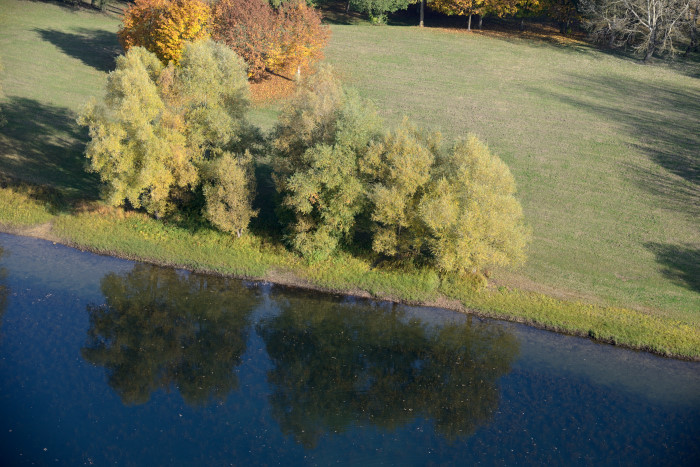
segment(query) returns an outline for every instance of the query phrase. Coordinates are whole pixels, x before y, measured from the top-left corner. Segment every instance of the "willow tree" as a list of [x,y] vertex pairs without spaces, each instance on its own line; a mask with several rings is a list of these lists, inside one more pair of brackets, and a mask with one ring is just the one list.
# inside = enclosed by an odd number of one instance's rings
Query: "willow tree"
[[[105,187],[105,199],[113,205],[129,204],[156,216],[169,214],[195,196],[202,184],[241,184],[240,171],[250,174],[250,160],[235,153],[241,146],[240,135],[247,131],[245,113],[248,107],[248,87],[244,62],[225,46],[208,40],[186,45],[179,63],[164,67],[157,56],[140,47],[134,47],[117,59],[117,68],[108,77],[106,97],[100,102],[93,100],[82,112],[78,122],[89,127],[91,139],[86,149],[90,170],[99,173]],[[240,235],[252,214],[250,182],[243,189],[223,195],[219,190],[204,190],[210,195],[207,215],[214,225]],[[240,170],[219,170],[222,163],[231,168],[238,163]],[[249,215],[240,212],[243,207]]]
[[375,110],[355,93],[344,90],[328,68],[324,68],[302,83],[296,95],[282,113],[273,141],[276,151],[273,164],[277,188],[283,199],[283,208],[288,210],[291,218],[289,231],[290,243],[293,248],[307,258],[320,259],[327,257],[343,242],[349,239],[357,216],[364,207],[365,185],[359,171],[358,160],[364,157],[373,142],[379,139],[381,132],[381,122]]
[[371,218],[374,222],[373,242],[372,247],[375,252],[391,257],[403,259],[413,259],[420,255],[427,238],[423,223],[420,218],[418,207],[425,190],[432,177],[431,172],[438,152],[439,135],[428,135],[419,131],[405,119],[401,126],[394,131],[387,133],[381,143],[374,145],[361,162],[361,168],[369,179],[368,197],[371,203]]
[[448,157],[443,158],[435,171],[434,180],[419,205],[420,217],[429,231],[430,238],[428,242],[437,266],[444,271],[480,273],[488,266],[515,266],[525,261],[525,249],[530,237],[530,229],[525,225],[522,208],[515,196],[516,189],[514,179],[507,166],[473,135],[465,141],[458,142]]

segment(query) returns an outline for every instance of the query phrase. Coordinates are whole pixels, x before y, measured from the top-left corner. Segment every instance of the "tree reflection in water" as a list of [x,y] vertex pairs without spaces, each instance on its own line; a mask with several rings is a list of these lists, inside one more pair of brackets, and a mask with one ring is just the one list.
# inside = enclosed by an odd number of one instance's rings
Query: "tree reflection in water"
[[160,388],[176,387],[188,404],[205,404],[213,399],[223,400],[230,392],[239,388],[235,369],[241,362],[250,329],[250,314],[259,301],[255,291],[247,288],[239,281],[194,274],[184,274],[171,269],[139,264],[128,273],[122,275],[111,273],[102,278],[101,288],[106,300],[105,304],[88,306],[90,325],[86,344],[81,352],[87,361],[106,368],[110,385],[127,405],[148,402],[151,392]]
[[508,372],[518,352],[517,339],[506,331],[490,324],[470,319],[463,323],[430,327],[405,315],[399,307],[392,307],[331,303],[327,300],[280,299],[281,313],[260,322],[257,327],[275,367],[268,372],[268,381],[274,387],[270,400],[273,414],[285,434],[290,434],[305,447],[314,447],[325,432],[341,432],[353,425],[374,425],[389,431],[419,418],[432,421],[437,432],[450,440],[469,435],[491,418],[499,403],[498,379]]

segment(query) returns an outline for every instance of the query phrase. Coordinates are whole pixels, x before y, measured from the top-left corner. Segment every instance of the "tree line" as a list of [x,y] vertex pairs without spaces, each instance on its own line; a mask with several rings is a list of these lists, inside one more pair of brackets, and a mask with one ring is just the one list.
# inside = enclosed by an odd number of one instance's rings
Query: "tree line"
[[164,65],[153,52],[135,46],[117,60],[117,68],[108,77],[106,98],[91,102],[83,111],[78,121],[89,128],[91,139],[86,149],[90,170],[99,173],[105,187],[104,199],[112,205],[127,205],[158,217],[167,217],[183,211],[197,211],[216,228],[242,237],[257,212],[254,203],[257,191],[254,176],[256,164],[269,163],[274,181],[276,213],[288,246],[306,258],[320,261],[341,249],[365,249],[382,258],[432,265],[444,271],[478,272],[490,265],[514,265],[522,262],[529,235],[515,191],[515,184],[508,167],[474,136],[458,142],[448,151],[442,151],[439,134],[424,133],[407,121],[389,132],[373,105],[343,87],[329,68],[323,67],[300,82],[296,94],[281,113],[276,129],[266,138],[247,121],[248,81],[244,63],[230,48],[209,39],[185,44],[179,63]]
[[[78,121],[89,128],[90,140],[85,150],[90,170],[101,175],[106,202],[143,210],[157,218],[192,213],[218,229],[240,237],[246,233],[261,204],[273,205],[276,221],[270,228],[281,230],[287,246],[309,260],[323,260],[341,249],[365,252],[381,259],[433,266],[443,271],[478,273],[492,265],[509,266],[523,263],[529,235],[520,204],[515,197],[515,182],[507,166],[472,135],[444,150],[438,133],[425,133],[406,120],[397,128],[388,130],[374,106],[343,86],[327,66],[299,80],[296,93],[281,112],[276,128],[266,137],[246,119],[251,63],[244,61],[221,33],[219,43],[193,27],[178,28],[194,40],[164,41],[162,32],[175,22],[165,20],[165,26],[139,29],[140,22],[126,22],[120,36],[128,51],[117,59],[117,67],[108,77],[105,98],[88,103]],[[270,171],[275,193],[265,201],[256,184],[255,171],[264,164]],[[145,5],[204,5],[197,0],[137,0],[136,11]],[[200,21],[203,9],[192,9],[196,14],[172,16]],[[241,0],[224,0],[213,7],[225,9]],[[127,42],[136,36],[146,47]],[[307,8],[300,1],[293,8]]]
[[478,17],[478,26],[481,30],[484,17],[509,17],[521,19],[520,28],[524,28],[523,19],[529,17],[547,18],[558,23],[561,34],[569,32],[574,25],[581,25],[596,43],[609,47],[630,49],[642,56],[645,62],[655,54],[674,54],[682,50],[686,55],[692,51],[698,52],[698,26],[700,22],[700,0],[349,0],[346,6],[366,13],[372,18],[376,17],[386,19],[386,14],[406,9],[412,4],[421,3],[421,26],[423,21],[423,6],[444,14],[466,17],[466,29],[471,30],[473,16]]

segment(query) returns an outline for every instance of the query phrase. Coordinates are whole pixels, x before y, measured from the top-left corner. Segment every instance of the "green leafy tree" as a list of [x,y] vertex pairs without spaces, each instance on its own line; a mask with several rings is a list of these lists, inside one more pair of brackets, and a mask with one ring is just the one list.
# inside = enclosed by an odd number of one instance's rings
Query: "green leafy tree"
[[329,69],[324,68],[301,85],[290,105],[283,111],[275,135],[274,144],[277,150],[274,163],[278,189],[283,198],[284,208],[289,210],[293,219],[290,242],[294,249],[307,258],[318,259],[326,257],[334,251],[340,242],[347,239],[353,228],[356,217],[364,205],[365,186],[358,169],[358,159],[364,157],[373,141],[378,139],[381,129],[381,122],[375,111],[354,93],[344,91]]
[[507,166],[475,137],[471,136],[465,141],[457,143],[449,156],[442,158],[435,171],[435,178],[419,205],[420,218],[429,231],[429,244],[437,266],[443,271],[480,273],[488,266],[509,266],[521,264],[525,259],[525,249],[530,237],[529,229],[525,226],[521,205],[515,197],[515,182]]
[[180,127],[180,120],[166,105],[159,91],[157,82],[163,70],[163,65],[155,55],[140,47],[134,47],[125,55],[117,58],[117,67],[108,77],[107,94],[103,102],[99,104],[93,101],[84,109],[78,123],[88,126],[91,138],[86,150],[90,170],[98,173],[106,186],[105,195],[107,202],[119,206],[125,199],[136,208],[143,208],[154,214],[166,213],[172,210],[171,189],[196,184],[196,169],[187,151],[186,139]]
[[215,400],[223,400],[239,386],[234,368],[242,363],[241,358],[246,349],[252,310],[259,304],[254,291],[244,288],[238,281],[179,272],[138,263],[130,272],[123,274],[110,273],[101,280],[101,289],[106,301],[101,305],[89,305],[87,309],[90,325],[82,355],[88,362],[105,367],[110,385],[126,404],[141,404],[148,401],[152,392],[161,389],[177,388],[187,403],[199,405]]
[[262,321],[256,326],[274,366],[267,374],[273,390],[270,400],[273,415],[278,421],[283,433],[290,435],[307,448],[313,448],[324,434],[342,432],[358,424],[393,429],[410,424],[415,419],[430,420],[438,433],[452,440],[468,436],[491,419],[499,404],[498,379],[508,372],[518,352],[517,341],[508,333],[484,323],[468,321],[460,324],[449,324],[430,327],[396,309],[390,310],[299,299],[280,302],[282,312],[277,316]]
[[387,13],[392,13],[396,11],[406,9],[409,5],[417,2],[419,0],[349,0],[348,7],[361,12],[367,13],[371,19],[375,19],[379,22],[385,22]]
[[426,233],[417,207],[431,178],[431,173],[439,148],[440,138],[439,134],[427,135],[420,132],[405,119],[403,123],[396,131],[387,134],[382,142],[373,146],[361,162],[361,170],[369,177],[370,183],[368,194],[371,205],[371,218],[374,222],[373,250],[384,255],[404,259],[413,259],[419,256],[426,243]]
[[[245,184],[232,189],[232,184],[241,181],[241,172],[223,173],[221,167],[237,167],[252,178],[250,157],[231,155],[244,144],[240,135],[250,133],[244,116],[248,106],[248,87],[244,62],[225,46],[209,40],[186,44],[179,65],[163,66],[155,55],[139,47],[134,47],[117,60],[117,69],[108,76],[107,93],[103,102],[92,101],[81,114],[78,122],[89,127],[91,139],[86,150],[91,170],[98,173],[105,184],[105,197],[112,205],[121,205],[125,201],[156,216],[169,214],[192,198],[202,185],[206,184],[205,196],[210,195],[205,215],[219,228],[239,234],[246,229],[248,220],[254,213],[250,205],[252,180],[247,179]],[[228,185],[229,193],[223,194],[214,184]]]
[[220,157],[211,162],[205,170],[203,191],[206,200],[205,211],[205,217],[214,225],[224,231],[235,233],[238,238],[244,233],[251,219],[258,213],[251,208],[254,179],[252,157],[247,150],[242,157],[237,157],[227,152]]

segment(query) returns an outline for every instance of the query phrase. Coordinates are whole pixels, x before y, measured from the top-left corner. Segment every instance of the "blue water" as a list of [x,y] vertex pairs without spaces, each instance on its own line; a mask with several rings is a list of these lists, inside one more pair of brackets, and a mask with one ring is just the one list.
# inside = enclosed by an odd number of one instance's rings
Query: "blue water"
[[438,309],[410,307],[293,290],[184,272],[90,254],[43,241],[0,234],[0,458],[2,465],[286,465],[371,464],[404,465],[446,464],[527,465],[700,465],[700,364],[671,360],[511,324],[484,320]]

